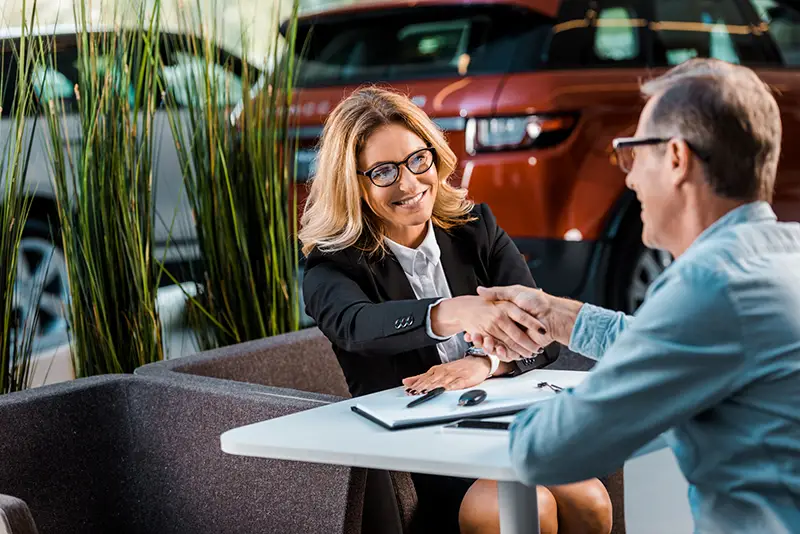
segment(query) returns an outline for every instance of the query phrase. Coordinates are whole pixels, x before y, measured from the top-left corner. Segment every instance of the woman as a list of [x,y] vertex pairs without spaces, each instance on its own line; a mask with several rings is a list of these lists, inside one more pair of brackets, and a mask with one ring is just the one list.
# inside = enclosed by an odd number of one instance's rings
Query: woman
[[[509,236],[498,227],[487,205],[475,206],[466,199],[466,191],[452,187],[447,180],[456,167],[456,157],[433,122],[405,96],[370,87],[355,92],[336,108],[325,123],[315,177],[301,222],[300,239],[307,257],[304,280],[305,309],[332,343],[353,397],[406,384],[409,394],[418,394],[440,384],[452,390],[471,387],[492,376],[518,372],[517,365],[482,356],[465,356],[464,332],[488,334],[500,339],[515,354],[528,354],[537,349],[513,321],[527,327],[542,328],[508,303],[491,303],[475,295],[478,286],[534,285],[530,271]],[[460,522],[461,533],[499,532],[496,486],[490,482],[412,474],[421,512],[431,532],[458,532]],[[610,501],[603,485],[596,479],[569,485],[537,489],[541,532],[609,533],[610,529]]]

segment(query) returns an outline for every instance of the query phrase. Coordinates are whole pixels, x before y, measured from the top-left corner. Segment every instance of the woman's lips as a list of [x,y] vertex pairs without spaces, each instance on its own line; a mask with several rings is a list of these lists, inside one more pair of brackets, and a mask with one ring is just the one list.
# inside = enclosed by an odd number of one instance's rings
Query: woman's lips
[[415,207],[419,205],[424,198],[428,191],[429,190],[425,190],[411,198],[401,201],[394,202],[393,204],[399,207],[407,208],[411,207]]

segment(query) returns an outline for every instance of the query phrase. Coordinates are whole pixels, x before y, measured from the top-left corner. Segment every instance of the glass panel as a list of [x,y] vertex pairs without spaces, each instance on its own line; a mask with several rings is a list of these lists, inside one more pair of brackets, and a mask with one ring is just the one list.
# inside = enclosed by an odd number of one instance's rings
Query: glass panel
[[300,63],[300,85],[316,86],[477,74],[508,72],[513,62],[520,62],[520,56],[541,57],[541,44],[535,52],[521,44],[532,32],[548,23],[545,18],[529,10],[507,6],[481,6],[460,5],[369,11],[347,18],[319,19],[314,25],[300,28],[298,42],[306,44],[306,55]]
[[654,37],[654,57],[656,64],[672,66],[695,57],[713,57],[733,63],[764,63],[765,59],[757,38],[747,20],[735,0],[658,0],[653,2],[654,18],[652,26]]
[[163,68],[162,75],[167,88],[180,106],[188,106],[191,97],[195,105],[200,105],[207,99],[204,69],[208,69],[208,74],[216,90],[217,106],[223,106],[237,103],[242,97],[242,79],[219,64],[208,64],[205,58],[196,56],[186,52],[175,52],[172,56],[172,64]]
[[636,58],[640,54],[639,34],[637,28],[637,22],[632,12],[627,7],[614,7],[600,10],[596,23],[596,29],[594,41],[594,53],[601,60],[624,61]]
[[32,76],[32,80],[34,91],[41,104],[46,104],[52,100],[65,99],[71,99],[75,97],[74,86],[74,82],[69,79],[62,73],[52,68],[38,65],[33,68]]
[[784,2],[773,0],[750,0],[763,22],[768,24],[768,34],[779,50],[786,65],[793,66],[800,66],[800,8],[791,6]]

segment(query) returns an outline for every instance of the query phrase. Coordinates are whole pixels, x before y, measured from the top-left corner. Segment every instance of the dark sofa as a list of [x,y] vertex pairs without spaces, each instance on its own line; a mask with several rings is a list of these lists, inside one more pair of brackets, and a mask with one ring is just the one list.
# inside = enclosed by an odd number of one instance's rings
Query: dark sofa
[[[336,399],[332,397],[233,382],[204,384],[192,379],[180,382],[140,376],[115,375],[78,380],[0,397],[0,532],[49,534],[138,533],[282,533],[361,534],[367,472],[363,469],[232,456],[220,451],[219,434],[231,428],[308,409]],[[372,506],[372,520],[389,525],[399,519]]]

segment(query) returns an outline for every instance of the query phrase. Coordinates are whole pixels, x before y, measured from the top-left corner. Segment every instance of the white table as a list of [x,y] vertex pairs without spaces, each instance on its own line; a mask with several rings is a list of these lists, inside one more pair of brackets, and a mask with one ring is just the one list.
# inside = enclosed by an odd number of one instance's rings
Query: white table
[[[505,534],[539,534],[536,490],[520,483],[510,464],[508,432],[498,431],[494,434],[459,431],[442,432],[441,425],[390,431],[351,411],[353,405],[379,395],[397,395],[400,388],[349,400],[226,431],[221,437],[222,450],[227,453],[248,456],[450,476],[494,480],[498,482],[501,532]],[[532,385],[543,380],[566,388],[576,385],[586,376],[587,372],[536,370],[515,378],[497,380],[530,381]]]

